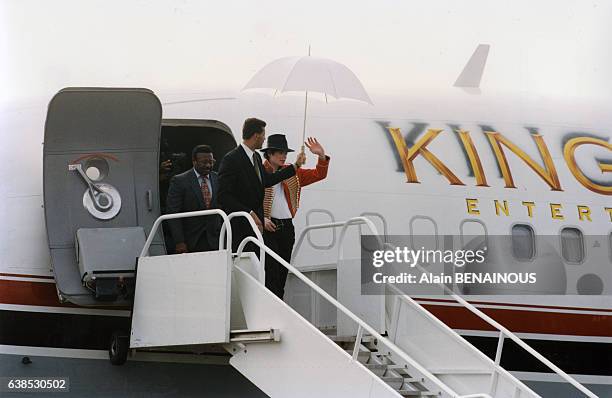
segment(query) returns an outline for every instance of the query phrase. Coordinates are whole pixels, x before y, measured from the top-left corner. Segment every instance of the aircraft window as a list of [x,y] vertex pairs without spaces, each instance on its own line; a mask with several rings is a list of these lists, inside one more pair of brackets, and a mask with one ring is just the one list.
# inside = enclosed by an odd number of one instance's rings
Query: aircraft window
[[434,250],[438,249],[438,230],[436,222],[430,217],[417,215],[411,218],[410,223],[411,244],[413,249],[417,249],[424,247],[430,250]]
[[524,224],[515,224],[512,228],[512,248],[514,257],[519,260],[530,260],[534,258],[535,254],[535,236],[533,228],[531,226]]
[[[326,229],[312,230],[307,233],[307,238],[312,247],[322,250],[326,250],[331,248],[335,245],[336,237],[336,231],[335,227],[330,229]],[[323,209],[312,209],[307,212],[306,217],[307,225],[324,224],[336,222],[333,215],[330,211]]]
[[467,219],[462,221],[460,225],[460,229],[461,247],[463,248],[475,246],[474,245],[476,241],[479,244],[483,243],[486,248],[488,241],[488,232],[486,226],[482,221],[478,220],[471,219]]
[[585,250],[584,249],[584,240],[582,232],[576,228],[567,227],[562,229],[560,234],[561,240],[562,255],[566,262],[571,263],[581,263],[584,259]]

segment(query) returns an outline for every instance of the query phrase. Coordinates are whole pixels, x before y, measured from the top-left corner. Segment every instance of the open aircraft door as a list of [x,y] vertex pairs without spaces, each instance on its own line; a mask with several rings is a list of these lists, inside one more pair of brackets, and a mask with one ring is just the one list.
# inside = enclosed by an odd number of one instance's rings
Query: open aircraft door
[[[135,263],[153,223],[160,213],[158,195],[159,163],[159,146],[161,123],[161,104],[152,91],[144,89],[104,88],[66,88],[57,93],[49,104],[45,127],[44,156],[44,201],[46,226],[53,270],[60,299],[79,305],[103,305],[128,306],[133,294]],[[152,254],[164,253],[163,240],[160,233],[155,239],[151,249]]]

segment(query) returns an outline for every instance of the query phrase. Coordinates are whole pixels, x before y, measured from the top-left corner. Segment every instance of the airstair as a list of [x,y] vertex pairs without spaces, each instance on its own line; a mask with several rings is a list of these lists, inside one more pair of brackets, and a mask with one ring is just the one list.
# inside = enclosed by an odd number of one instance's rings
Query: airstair
[[[532,349],[512,333],[466,302],[461,303],[500,331],[500,340],[495,360],[490,359],[405,294],[393,296],[393,315],[389,325],[371,322],[355,314],[359,309],[351,310],[267,247],[249,214],[242,212],[227,215],[218,209],[197,212],[165,215],[157,220],[139,258],[129,347],[133,350],[152,348],[197,347],[221,344],[231,355],[229,363],[270,397],[426,397],[471,398],[523,398],[540,396],[500,366],[504,338],[509,338],[532,354],[585,396],[597,398],[594,394]],[[247,217],[257,237],[247,237],[233,254],[221,241],[219,251],[166,256],[148,257],[148,248],[159,225],[166,219],[209,215],[219,214],[224,220],[222,232],[228,247],[232,247],[231,218]],[[343,324],[352,323],[352,327],[341,327],[340,321],[336,330],[321,330],[264,287],[264,253],[274,258],[336,309]],[[318,226],[314,228],[342,228],[340,243],[347,228],[358,225],[366,226],[372,235],[378,235],[375,226],[367,217],[357,217],[344,222]],[[248,242],[259,246],[259,259],[253,252],[243,252]]]

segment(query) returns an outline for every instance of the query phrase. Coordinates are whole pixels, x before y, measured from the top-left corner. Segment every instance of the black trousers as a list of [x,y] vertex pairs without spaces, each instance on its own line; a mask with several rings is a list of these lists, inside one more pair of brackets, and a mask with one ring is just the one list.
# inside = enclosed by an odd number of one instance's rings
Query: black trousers
[[218,250],[218,245],[217,247],[213,247],[208,240],[208,238],[206,232],[204,232],[200,238],[196,243],[195,247],[189,247],[189,252],[204,252],[209,251]]
[[[265,244],[287,262],[290,263],[293,248],[295,241],[295,230],[291,219],[284,219],[282,220],[272,219],[277,226],[277,230],[273,232],[264,231],[264,238]],[[266,254],[265,267],[265,286],[280,298],[283,299],[284,293],[284,289],[288,273],[288,269],[270,256]]]

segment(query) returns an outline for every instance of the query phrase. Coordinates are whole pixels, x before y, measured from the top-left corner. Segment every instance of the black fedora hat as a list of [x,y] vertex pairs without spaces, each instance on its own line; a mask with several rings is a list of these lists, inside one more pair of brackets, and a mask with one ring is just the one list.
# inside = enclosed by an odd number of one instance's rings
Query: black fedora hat
[[294,150],[289,148],[287,143],[286,136],[282,134],[273,134],[267,137],[267,147],[260,150],[263,152],[270,150],[279,150],[287,152],[294,152]]

